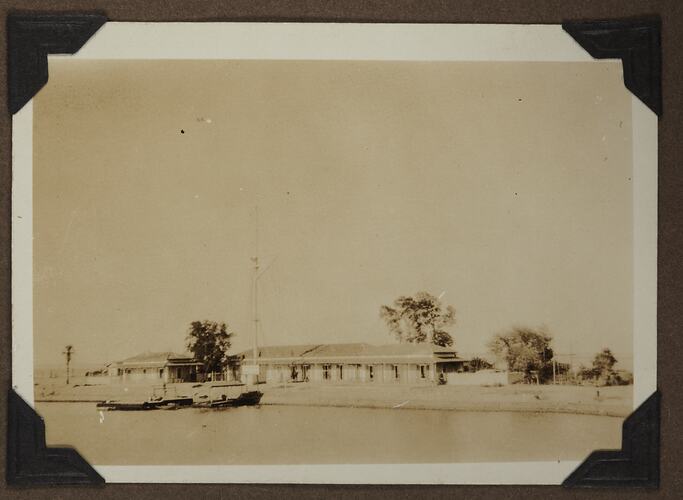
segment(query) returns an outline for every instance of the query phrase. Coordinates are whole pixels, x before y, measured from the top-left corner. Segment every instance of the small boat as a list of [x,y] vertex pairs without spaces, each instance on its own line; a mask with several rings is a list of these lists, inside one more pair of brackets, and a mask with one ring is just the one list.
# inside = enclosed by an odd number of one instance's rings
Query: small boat
[[234,398],[228,398],[211,401],[202,405],[209,408],[223,408],[245,406],[253,406],[259,404],[260,401],[263,395],[260,391],[247,391]]
[[157,408],[171,408],[188,407],[193,404],[193,397],[179,397],[175,398],[163,399],[159,401],[154,402]]
[[136,411],[160,409],[172,409],[191,406],[193,402],[193,398],[174,398],[170,399],[151,400],[140,402],[111,401],[111,400],[100,402],[96,404],[96,408],[103,410]]
[[154,404],[150,402],[146,401],[142,402],[131,402],[113,401],[107,400],[96,404],[96,407],[101,410],[135,411],[148,410],[156,408]]
[[193,403],[193,397],[182,396],[168,397],[166,386],[162,386],[163,393],[159,396],[156,394],[158,387],[153,387],[153,393],[149,400],[139,402],[117,401],[108,400],[97,403],[96,407],[101,410],[135,411],[139,411],[161,409],[175,409],[183,407],[190,407]]
[[[248,390],[244,384],[227,383],[229,384],[216,384],[209,387],[208,393],[195,398],[195,402],[193,406],[199,408],[224,408],[244,406],[253,406],[259,404],[262,397],[263,393],[257,390]],[[221,394],[216,394],[217,390]]]

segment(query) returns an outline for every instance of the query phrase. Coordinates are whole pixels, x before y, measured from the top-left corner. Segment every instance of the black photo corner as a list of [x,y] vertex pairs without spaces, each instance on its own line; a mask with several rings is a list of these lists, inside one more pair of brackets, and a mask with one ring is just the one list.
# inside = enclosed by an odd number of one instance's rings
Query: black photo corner
[[[18,112],[48,81],[47,54],[74,54],[107,22],[106,16],[100,13],[41,14],[37,13],[12,13],[7,18],[8,56],[8,107],[12,114]],[[594,21],[567,21],[562,24],[563,29],[594,58],[618,58],[622,60],[625,86],[659,117],[662,113],[660,22],[658,18]],[[10,387],[8,396],[7,483],[12,486],[79,485],[102,485],[105,481],[75,449],[66,447],[47,447],[43,419]],[[596,450],[562,483],[566,488],[616,487],[620,486],[654,488],[659,486],[660,406],[661,393],[655,392],[623,422],[622,450]]]

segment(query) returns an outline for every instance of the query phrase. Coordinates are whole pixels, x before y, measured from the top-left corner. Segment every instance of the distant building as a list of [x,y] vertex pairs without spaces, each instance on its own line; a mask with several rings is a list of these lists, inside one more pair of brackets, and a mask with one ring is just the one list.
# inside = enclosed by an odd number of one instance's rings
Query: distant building
[[201,363],[196,361],[192,356],[170,352],[152,353],[147,352],[124,360],[111,363],[107,366],[108,375],[111,383],[127,383],[146,382],[169,383],[192,382],[196,381]]
[[[454,350],[429,344],[400,344],[376,346],[363,343],[346,344],[325,344],[266,346],[258,349],[259,380],[267,383],[290,382],[311,382],[320,383],[351,382],[384,384],[391,383],[424,384],[449,383],[508,383],[507,373],[490,371],[488,376],[482,378],[484,372],[473,373],[469,360],[458,358]],[[253,350],[248,350],[239,355],[242,365],[253,365]],[[472,375],[464,378],[460,375]]]

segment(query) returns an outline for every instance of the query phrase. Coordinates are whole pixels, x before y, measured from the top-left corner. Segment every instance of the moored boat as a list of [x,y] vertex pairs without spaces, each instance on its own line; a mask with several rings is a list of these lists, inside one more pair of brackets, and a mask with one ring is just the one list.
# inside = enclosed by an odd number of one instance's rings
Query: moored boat
[[150,402],[146,401],[142,402],[133,402],[111,401],[107,400],[96,404],[96,408],[100,410],[108,410],[131,411],[138,411],[145,410],[154,409],[154,406],[150,405]]
[[[97,403],[96,408],[102,410],[137,411],[160,409],[172,409],[184,407],[190,407],[193,403],[193,398],[186,396],[178,396],[177,393],[172,397],[167,396],[167,387],[164,385],[159,387],[153,387],[151,396],[148,400],[142,401],[126,401],[108,400]],[[161,395],[157,395],[158,389],[161,389]]]
[[260,401],[263,395],[260,391],[247,391],[234,398],[228,398],[211,401],[207,403],[197,405],[212,408],[224,408],[244,406],[253,406],[259,404]]
[[164,409],[186,407],[190,407],[194,400],[190,397],[182,397],[180,398],[175,398],[152,400],[137,402],[115,401],[104,401],[96,404],[96,408],[103,410],[136,411],[159,409]]

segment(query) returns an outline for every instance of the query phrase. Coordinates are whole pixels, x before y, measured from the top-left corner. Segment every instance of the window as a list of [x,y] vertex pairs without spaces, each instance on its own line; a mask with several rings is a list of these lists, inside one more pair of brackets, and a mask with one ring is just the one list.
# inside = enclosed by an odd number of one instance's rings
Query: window
[[374,379],[374,366],[370,365],[372,366],[368,366],[368,371],[369,379],[372,380]]
[[143,374],[146,374],[146,369],[143,369]]
[[159,378],[163,378],[163,369],[159,369]]
[[394,377],[394,378],[398,380],[399,378],[399,366],[397,365],[393,365]]
[[427,377],[427,373],[428,369],[427,365],[420,365],[420,378],[424,379]]
[[325,380],[329,380],[330,378],[330,365],[323,365],[322,370],[323,368],[323,379]]
[[343,365],[337,365],[338,373],[338,378],[339,380],[343,380]]

